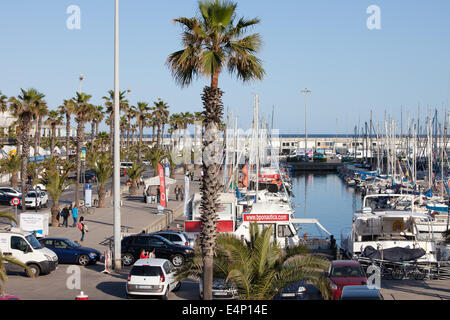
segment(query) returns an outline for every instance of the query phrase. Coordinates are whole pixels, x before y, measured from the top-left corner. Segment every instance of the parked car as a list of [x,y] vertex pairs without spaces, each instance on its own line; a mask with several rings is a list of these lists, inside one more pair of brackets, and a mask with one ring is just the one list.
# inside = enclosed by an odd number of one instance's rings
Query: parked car
[[345,286],[342,291],[341,295],[340,300],[384,300],[383,297],[380,292],[377,288],[370,288],[367,286],[358,286],[354,285],[356,286]]
[[131,298],[134,295],[157,296],[167,301],[169,292],[178,290],[182,286],[180,282],[176,280],[176,270],[170,261],[163,259],[153,259],[140,259],[134,264],[129,273],[126,285],[126,292],[127,298]]
[[[212,298],[215,300],[220,300],[218,299],[225,300],[238,299],[238,292],[237,290],[230,281],[226,282],[225,279],[219,278],[215,278],[213,279],[212,290]],[[200,279],[199,286],[199,295],[202,300],[203,298],[203,279]]]
[[8,195],[12,195],[11,196],[20,198],[22,197],[22,193],[18,190],[14,188],[8,187],[0,187],[0,192],[2,192]]
[[367,278],[363,268],[359,262],[354,260],[336,260],[331,262],[328,274],[333,293],[333,299],[339,299],[342,293],[342,289],[346,286],[358,286],[367,284]]
[[[58,265],[58,258],[56,254],[47,248],[41,246],[40,242],[35,237],[32,233],[19,231],[0,231],[0,250],[3,255],[14,258],[28,266],[30,270],[36,277],[42,274],[48,274],[55,270]],[[6,269],[12,271],[25,271],[22,267],[10,263],[6,263]]]
[[166,230],[168,231],[160,231],[152,233],[150,234],[155,234],[163,237],[173,243],[184,246],[188,246],[193,247],[193,240],[190,240],[185,232]]
[[133,163],[131,162],[121,162],[120,165],[120,175],[122,176],[126,175],[126,171],[133,166]]
[[[25,200],[25,207],[28,208],[36,208],[47,207],[48,205],[48,196],[46,192],[44,191],[37,191],[32,190],[27,193]],[[37,195],[36,196],[36,191],[37,193]]]
[[323,296],[318,288],[307,281],[295,281],[286,286],[281,292],[274,297],[274,300],[323,300]]
[[170,260],[175,267],[179,267],[192,258],[194,254],[194,251],[191,247],[178,245],[171,242],[159,235],[147,234],[138,234],[123,238],[121,243],[122,251],[122,261],[125,266],[129,266],[139,259],[142,249],[143,249],[151,253],[154,249],[156,258],[160,258]]
[[6,295],[4,296],[0,295],[0,301],[3,300],[22,300],[19,297],[11,295]]
[[39,240],[42,246],[47,248],[55,252],[58,257],[59,263],[68,264],[77,264],[85,266],[91,264],[95,264],[99,261],[101,257],[101,253],[97,250],[79,245],[71,240],[66,238],[44,238]]
[[0,204],[9,205],[11,205],[11,200],[16,197],[16,196],[6,193],[2,191],[0,191]]

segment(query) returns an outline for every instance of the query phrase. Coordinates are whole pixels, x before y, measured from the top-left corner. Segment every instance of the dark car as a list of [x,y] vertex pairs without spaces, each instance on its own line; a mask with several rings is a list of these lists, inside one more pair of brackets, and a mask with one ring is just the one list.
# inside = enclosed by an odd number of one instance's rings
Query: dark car
[[[239,295],[237,290],[230,281],[226,282],[226,280],[222,278],[218,278],[214,277],[212,285],[212,299],[217,300],[227,300],[238,299]],[[203,279],[200,279],[199,286],[199,295],[202,300],[203,298]]]
[[[85,171],[80,173],[80,178],[79,182],[82,183],[84,182],[89,183],[96,182],[97,180],[97,175],[95,171],[95,170],[89,169],[90,170],[85,170]],[[76,180],[76,176],[77,177],[76,173],[69,175],[68,179],[77,181]]]
[[0,204],[9,205],[11,205],[11,200],[17,196],[15,196],[11,195],[6,193],[2,191],[0,191]]
[[370,288],[367,286],[347,286],[343,288],[340,298],[340,300],[383,300],[383,297],[377,288]]
[[306,281],[295,281],[286,286],[281,292],[274,297],[274,300],[323,300],[323,297],[320,291],[317,287]]
[[90,264],[94,264],[100,260],[101,254],[99,251],[91,248],[83,247],[69,239],[65,238],[44,238],[39,240],[42,246],[47,248],[55,252],[58,257],[58,262],[65,264],[79,264],[84,266]]
[[161,236],[150,234],[139,234],[126,237],[121,241],[122,261],[125,266],[129,266],[139,259],[142,249],[148,252],[155,250],[155,257],[170,260],[175,267],[179,267],[192,258],[194,254],[194,251],[191,247],[178,245],[173,243]]

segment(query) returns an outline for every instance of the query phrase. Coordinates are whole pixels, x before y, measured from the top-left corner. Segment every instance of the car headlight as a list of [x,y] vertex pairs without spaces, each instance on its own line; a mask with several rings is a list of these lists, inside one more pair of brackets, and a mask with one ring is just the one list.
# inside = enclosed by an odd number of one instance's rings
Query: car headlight
[[96,254],[91,252],[90,254],[89,252],[89,255],[91,258],[95,258],[97,255]]
[[185,249],[185,253],[189,254],[193,252],[193,250],[189,249]]
[[49,261],[53,261],[53,258],[50,256],[45,254],[46,259]]
[[303,293],[306,292],[306,288],[302,286],[299,287],[297,292],[299,293]]
[[331,284],[331,288],[334,290],[338,290],[338,286],[336,284],[332,283]]

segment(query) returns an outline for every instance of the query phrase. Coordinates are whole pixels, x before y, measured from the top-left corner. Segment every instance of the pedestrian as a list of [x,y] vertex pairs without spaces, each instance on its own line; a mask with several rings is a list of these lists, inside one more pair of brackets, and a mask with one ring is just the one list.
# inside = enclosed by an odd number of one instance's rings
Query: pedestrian
[[143,249],[141,250],[140,259],[148,259],[149,257],[149,253],[144,250],[146,249]]
[[180,199],[182,202],[184,199],[185,194],[184,193],[185,191],[183,186],[182,185],[179,189]]
[[73,226],[73,227],[77,227],[76,226],[78,218],[78,210],[77,206],[74,206],[72,209]]
[[80,242],[83,242],[84,240],[85,232],[89,231],[88,230],[86,225],[84,221],[84,217],[82,216],[81,215],[79,223],[77,223],[77,226],[80,230],[82,235],[81,236]]
[[191,179],[189,180],[193,181],[194,177],[194,171],[192,171],[194,170],[190,171],[190,177]]
[[62,215],[62,210],[60,211],[58,211],[56,218],[56,219],[58,223],[58,227],[62,226],[61,225],[60,222],[60,218]]
[[156,190],[156,197],[157,203],[160,203],[160,199],[161,191],[159,185]]
[[148,258],[156,258],[155,251],[155,249],[153,249],[152,252],[151,251],[149,255],[148,253]]
[[70,214],[68,206],[64,206],[62,214],[63,220],[62,226],[67,228],[68,226],[68,219]]
[[176,201],[180,200],[179,199],[179,187],[177,184],[174,191],[176,196]]

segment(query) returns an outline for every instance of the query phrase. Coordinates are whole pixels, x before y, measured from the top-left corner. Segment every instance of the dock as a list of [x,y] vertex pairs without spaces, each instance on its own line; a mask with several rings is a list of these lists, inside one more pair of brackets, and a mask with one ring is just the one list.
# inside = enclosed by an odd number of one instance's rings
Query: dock
[[320,171],[333,172],[337,172],[338,168],[344,165],[343,164],[343,163],[338,160],[327,159],[329,160],[326,162],[311,162],[313,161],[308,162],[304,161],[305,162],[287,162],[288,165],[292,166],[293,170],[296,171]]

